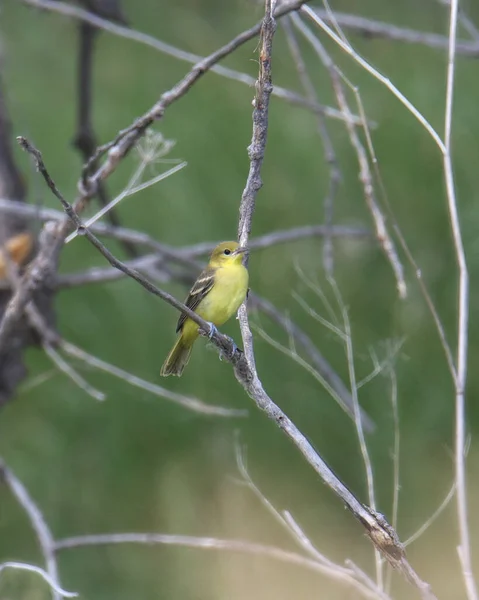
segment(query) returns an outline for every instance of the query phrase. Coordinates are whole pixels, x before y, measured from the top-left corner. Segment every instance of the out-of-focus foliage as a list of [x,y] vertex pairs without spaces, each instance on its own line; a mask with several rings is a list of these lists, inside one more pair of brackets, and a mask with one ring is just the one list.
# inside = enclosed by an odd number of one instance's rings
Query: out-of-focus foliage
[[[109,397],[97,404],[58,372],[30,390],[27,383],[0,416],[0,452],[42,507],[56,537],[122,531],[149,531],[243,538],[292,548],[292,542],[247,490],[238,485],[234,454],[235,431],[246,446],[250,473],[276,508],[291,510],[319,548],[337,561],[348,557],[370,570],[373,552],[360,529],[281,434],[250,402],[236,383],[231,369],[200,341],[182,379],[159,381],[159,367],[174,337],[175,312],[130,280],[62,292],[58,299],[59,327],[64,336],[100,357],[169,388],[217,405],[251,409],[248,419],[202,417],[94,371],[81,372]],[[401,433],[401,486],[398,531],[408,537],[437,507],[452,482],[453,388],[434,326],[408,266],[409,297],[398,301],[391,269],[374,240],[342,240],[334,242],[336,279],[350,313],[359,379],[372,370],[371,351],[385,357],[387,340],[405,339],[396,362]],[[168,157],[188,160],[188,167],[162,183],[121,203],[121,222],[174,246],[235,237],[239,202],[247,174],[253,89],[210,73],[166,113],[155,129],[177,143]],[[64,551],[59,558],[63,585],[90,600],[245,598],[272,598],[345,597],[345,591],[312,574],[263,559],[197,550],[124,546]],[[457,276],[448,220],[440,152],[426,132],[390,93],[326,40],[322,40],[347,77],[359,88],[367,116],[376,123],[371,135],[388,201],[419,265],[454,346]],[[9,1],[2,9],[1,22],[5,84],[15,134],[27,135],[36,143],[65,197],[74,199],[81,161],[71,144],[75,126],[77,23]],[[313,114],[273,97],[271,104],[269,138],[252,234],[322,221],[329,176]],[[353,426],[315,379],[256,336],[257,367],[271,396],[290,415],[347,485],[366,501],[365,479]],[[98,38],[94,83],[94,119],[99,141],[110,140],[186,73],[190,66],[141,45],[105,34]],[[479,267],[477,165],[479,161],[479,90],[476,59],[458,58],[454,116],[454,162],[459,205],[471,275],[471,312],[468,408],[470,432],[478,430],[477,408],[479,343],[476,273]],[[131,26],[191,52],[206,55],[261,18],[263,7],[252,2],[130,0],[123,4]],[[322,241],[317,238],[253,253],[250,264],[252,287],[303,326],[346,381],[347,365],[339,339],[304,312],[292,295],[299,292],[316,311],[325,314],[320,301],[298,277],[297,265],[332,298],[322,267]],[[347,34],[352,44],[414,102],[440,133],[443,129],[446,52],[381,40],[369,40]],[[459,598],[463,592],[457,570],[455,512],[451,505],[438,524],[410,549],[410,560],[445,598]],[[360,390],[360,399],[379,426],[370,439],[380,510],[390,516],[393,483],[391,457],[393,428],[389,379],[381,376]],[[346,2],[333,2],[333,8],[420,29],[447,33],[447,10],[432,0]],[[370,227],[354,154],[342,123],[328,120],[343,176],[335,207],[335,222]],[[40,561],[40,554],[22,513],[3,488],[0,501],[1,553],[3,558]],[[1,575],[1,598],[46,599],[48,592],[33,575]],[[283,31],[279,26],[274,45],[274,83],[301,90]],[[64,252],[61,269],[65,272],[105,264],[84,239],[76,239]],[[322,103],[334,105],[329,79],[306,44],[301,43]],[[31,200],[58,207],[23,154],[17,154],[28,181]],[[256,76],[256,39],[227,59],[224,64]],[[139,160],[133,153],[107,184],[112,193],[122,189]],[[28,354],[31,378],[53,368],[39,350]],[[254,320],[287,345],[284,334],[259,314]],[[471,534],[479,556],[478,519],[471,515]],[[474,442],[469,462],[470,473],[477,472],[478,460]],[[223,330],[239,340],[238,324],[231,322]],[[186,290],[172,285],[168,289],[182,298]],[[470,2],[471,17],[479,20],[479,10]],[[477,499],[477,484],[472,477],[470,492]],[[405,599],[412,593],[399,581]],[[157,163],[151,173],[167,168]]]

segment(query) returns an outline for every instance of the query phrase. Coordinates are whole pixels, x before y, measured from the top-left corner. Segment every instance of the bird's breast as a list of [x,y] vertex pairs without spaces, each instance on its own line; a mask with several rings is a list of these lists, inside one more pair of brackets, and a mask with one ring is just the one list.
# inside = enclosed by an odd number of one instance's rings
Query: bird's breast
[[211,290],[201,302],[197,311],[200,316],[206,320],[212,322],[216,325],[220,326],[235,314],[241,304],[244,300],[248,289],[248,270],[242,265],[225,268],[219,268],[215,274],[215,282]]

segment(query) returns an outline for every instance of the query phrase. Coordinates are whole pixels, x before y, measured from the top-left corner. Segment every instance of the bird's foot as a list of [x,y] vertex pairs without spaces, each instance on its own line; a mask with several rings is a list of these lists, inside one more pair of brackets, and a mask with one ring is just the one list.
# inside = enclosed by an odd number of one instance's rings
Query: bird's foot
[[211,340],[215,333],[218,333],[218,329],[216,327],[212,322],[208,322],[209,326],[210,330],[209,328],[208,338]]
[[221,351],[219,356],[220,360],[227,359],[232,359],[239,350],[238,346],[236,345],[234,341],[231,337],[225,336],[232,345],[232,349],[230,353],[228,353]]

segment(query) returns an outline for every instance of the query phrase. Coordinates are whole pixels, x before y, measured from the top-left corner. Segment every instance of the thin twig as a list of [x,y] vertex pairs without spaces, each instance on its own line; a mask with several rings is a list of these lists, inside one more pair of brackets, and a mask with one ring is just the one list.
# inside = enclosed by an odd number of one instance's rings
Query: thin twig
[[244,417],[248,415],[247,410],[235,409],[230,409],[225,407],[209,405],[196,398],[176,393],[141,378],[96,357],[85,351],[73,344],[65,340],[61,340],[59,343],[61,349],[70,356],[79,360],[95,368],[103,371],[126,382],[130,385],[149,392],[157,396],[171,401],[178,404],[183,407],[201,414],[228,417]]
[[[12,492],[16,499],[27,515],[31,525],[36,534],[39,545],[44,558],[47,573],[49,579],[48,581],[52,588],[52,596],[53,600],[58,600],[61,595],[69,595],[60,592],[61,588],[59,581],[59,576],[57,563],[54,548],[54,538],[40,510],[23,484],[6,465],[0,457],[0,476],[6,483]],[[38,569],[35,566],[32,570]]]
[[[396,374],[393,368],[389,368],[389,376],[391,384],[391,402],[393,421],[393,429],[394,427],[393,440],[392,458],[393,466],[393,493],[391,525],[397,530],[398,524],[399,497],[400,487],[400,429],[397,392],[397,379]],[[392,581],[392,568],[388,568],[385,586],[386,593],[390,593]]]
[[[344,342],[345,346],[349,375],[351,392],[353,403],[355,424],[361,453],[365,469],[369,504],[373,511],[377,511],[377,506],[375,494],[373,470],[361,420],[360,406],[359,401],[355,367],[355,362],[350,321],[348,312],[334,279],[330,279],[330,283],[338,305],[341,311],[345,336]],[[376,576],[379,589],[383,590],[383,572],[381,556],[377,548],[375,551]]]
[[44,342],[43,349],[60,371],[61,371],[68,377],[82,390],[87,394],[96,400],[101,401],[105,400],[106,394],[90,385],[80,374],[76,372],[50,344]]
[[[249,301],[252,307],[257,307],[273,321],[281,327],[288,335],[293,337],[295,341],[303,350],[309,358],[313,369],[312,374],[317,373],[323,382],[326,389],[331,389],[331,394],[350,416],[354,416],[353,402],[350,392],[340,377],[318,349],[308,334],[297,326],[293,321],[284,315],[269,301],[254,294],[250,294]],[[361,418],[364,430],[370,433],[374,431],[375,425],[373,421],[362,408],[361,410]],[[298,362],[304,366],[309,363],[304,362],[304,365],[301,358]]]
[[[141,184],[137,185],[147,165],[146,161],[142,161],[125,188],[121,193],[106,204],[93,216],[85,222],[85,227],[90,227],[106,214],[109,214],[123,199],[151,186],[165,179],[178,172],[188,165],[186,161],[172,167],[165,172],[160,174]],[[72,241],[79,233],[73,232],[66,238],[65,243]],[[137,251],[134,255],[137,256]]]
[[0,563],[0,573],[6,569],[10,569],[23,570],[35,573],[44,579],[48,585],[52,588],[52,591],[57,598],[64,597],[69,598],[78,597],[78,594],[73,592],[69,592],[60,587],[46,571],[34,565],[13,561]]
[[456,485],[454,482],[453,484],[442,502],[439,506],[434,512],[418,530],[413,534],[404,542],[404,546],[406,547],[413,543],[422,536],[425,532],[442,513],[451,501],[454,496],[456,492]]
[[[297,553],[286,551],[279,548],[236,539],[226,539],[154,533],[116,533],[118,534],[90,535],[73,537],[57,540],[55,547],[57,552],[65,550],[88,546],[123,544],[139,544],[152,545],[156,544],[213,550],[227,551],[266,557],[286,563],[293,564],[325,575],[336,581],[344,582],[344,577],[336,570],[317,561]],[[360,583],[352,581],[347,582],[356,589],[365,598],[377,598],[376,594]]]

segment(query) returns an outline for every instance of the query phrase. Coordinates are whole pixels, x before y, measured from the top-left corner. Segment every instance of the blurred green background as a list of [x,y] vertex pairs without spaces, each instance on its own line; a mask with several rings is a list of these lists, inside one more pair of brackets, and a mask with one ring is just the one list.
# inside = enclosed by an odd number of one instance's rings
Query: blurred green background
[[[28,351],[29,379],[0,417],[0,454],[29,489],[57,537],[95,533],[146,531],[245,539],[295,550],[293,541],[238,478],[234,449],[236,434],[245,447],[251,476],[277,510],[290,510],[321,551],[339,563],[349,558],[373,574],[373,551],[362,530],[281,433],[255,407],[236,382],[232,370],[200,341],[182,379],[159,380],[159,368],[174,339],[175,311],[129,280],[62,291],[57,300],[59,327],[64,337],[103,359],[161,385],[212,404],[249,410],[247,418],[204,417],[75,362],[88,381],[109,395],[107,401],[98,404],[59,372],[37,385],[35,377],[53,368],[40,350]],[[439,505],[453,482],[453,386],[433,323],[408,266],[409,298],[399,301],[391,268],[374,239],[340,239],[334,241],[335,277],[350,315],[358,380],[372,371],[371,351],[384,359],[389,343],[405,340],[394,362],[397,378],[401,439],[398,531],[403,540],[413,533]],[[247,177],[253,89],[209,72],[154,128],[176,144],[167,158],[188,160],[188,168],[119,205],[122,223],[174,246],[235,238],[239,201]],[[62,585],[89,600],[221,599],[353,598],[355,594],[317,574],[265,558],[214,551],[128,545],[70,550],[58,554]],[[359,88],[367,116],[376,123],[371,136],[389,203],[421,270],[454,347],[457,306],[457,275],[449,225],[440,152],[429,136],[394,97],[322,36],[322,40],[346,76]],[[40,148],[55,180],[67,198],[74,199],[81,161],[71,144],[75,128],[76,102],[77,22],[6,0],[0,14],[4,83],[15,135],[26,135]],[[272,97],[269,136],[252,235],[323,221],[323,200],[328,187],[328,174],[314,114]],[[367,501],[364,470],[353,424],[311,375],[256,335],[257,364],[266,389],[361,500]],[[467,427],[472,436],[468,461],[470,506],[479,500],[477,434],[479,423],[477,403],[479,339],[476,274],[479,266],[477,166],[479,159],[479,89],[476,60],[458,57],[453,140],[457,193],[471,277],[471,313]],[[189,70],[188,65],[137,43],[103,33],[98,39],[94,78],[94,121],[99,141],[107,141],[155,102]],[[327,316],[323,304],[298,276],[297,265],[333,299],[322,268],[322,239],[316,238],[255,252],[250,260],[251,287],[304,328],[346,382],[349,375],[343,347],[336,337],[304,311],[292,295],[298,292],[317,313]],[[262,18],[263,7],[246,0],[217,0],[161,2],[127,0],[122,5],[132,27],[196,54],[207,55]],[[399,87],[442,135],[444,109],[446,52],[347,34],[356,49]],[[411,563],[444,600],[465,597],[455,549],[458,543],[454,502],[408,552]],[[377,431],[368,437],[374,468],[379,510],[390,518],[393,488],[391,379],[381,375],[360,390],[360,401],[377,423]],[[356,1],[334,1],[332,8],[423,30],[447,33],[448,10],[433,0]],[[372,227],[358,176],[357,160],[342,122],[327,120],[343,176],[334,207],[336,224]],[[41,554],[24,515],[5,486],[0,489],[0,559],[41,562]],[[0,599],[42,599],[50,596],[47,587],[33,575],[8,572],[0,577]],[[274,42],[273,71],[275,84],[303,92],[280,25]],[[76,239],[63,251],[62,273],[106,264],[84,239]],[[304,41],[300,42],[321,102],[334,106],[329,77]],[[17,157],[29,185],[29,200],[59,208],[20,150]],[[257,40],[250,41],[223,64],[257,76]],[[120,192],[139,162],[134,152],[108,181],[110,193]],[[470,527],[477,575],[479,571],[479,518],[471,510]],[[260,314],[252,318],[276,339],[288,345],[287,336]],[[416,593],[395,575],[394,595],[411,599]],[[233,320],[223,330],[239,340],[238,324]],[[479,9],[471,2],[464,9],[479,23]],[[158,162],[147,171],[149,177],[169,167]],[[167,290],[182,298],[186,289],[168,284]],[[107,242],[119,256],[124,256],[118,244]]]

